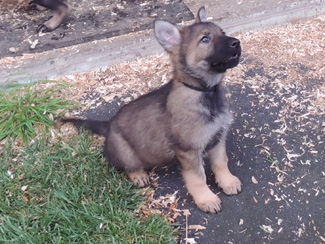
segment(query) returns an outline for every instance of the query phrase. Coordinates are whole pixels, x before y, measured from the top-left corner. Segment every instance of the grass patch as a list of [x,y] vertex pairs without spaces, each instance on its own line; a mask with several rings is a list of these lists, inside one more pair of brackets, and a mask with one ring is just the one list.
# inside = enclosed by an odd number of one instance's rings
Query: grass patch
[[[68,84],[66,83],[54,81],[42,81],[40,82],[36,82],[23,85],[16,85],[0,90],[0,141],[7,137],[11,137],[14,141],[18,138],[22,138],[27,145],[31,138],[34,138],[37,134],[35,130],[36,126],[42,132],[46,132],[53,124],[53,117],[65,109],[77,104],[59,97],[60,91],[61,90],[66,88]],[[54,83],[54,85],[48,86],[45,85],[50,83]]]
[[[60,97],[60,91],[67,88],[68,84],[50,81],[46,81],[12,87],[9,91],[0,88],[0,141],[7,138],[6,143],[0,146],[0,243],[123,243],[175,243],[174,231],[161,216],[153,215],[148,218],[138,213],[139,206],[144,200],[139,190],[135,189],[125,176],[111,167],[103,157],[101,148],[87,132],[76,135],[70,140],[60,137],[55,137],[55,143],[46,133],[53,124],[53,117],[59,115],[77,104]],[[22,137],[26,147],[15,147],[13,142]]]
[[43,139],[35,139],[34,143],[27,148],[13,153],[9,150],[0,154],[0,243],[122,243],[175,243],[174,230],[166,223],[162,217],[154,215],[148,218],[142,217],[136,211],[143,200],[139,190],[134,189],[131,183],[125,179],[124,175],[119,173],[106,162],[102,155],[101,150],[88,133],[83,133],[76,136],[66,143],[62,141],[52,144]]

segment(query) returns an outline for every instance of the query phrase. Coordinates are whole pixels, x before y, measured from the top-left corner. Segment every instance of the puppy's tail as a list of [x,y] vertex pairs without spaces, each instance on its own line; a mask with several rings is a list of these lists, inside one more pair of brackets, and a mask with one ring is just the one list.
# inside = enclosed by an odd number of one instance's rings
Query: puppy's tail
[[61,118],[56,121],[59,123],[70,123],[74,124],[77,128],[83,128],[87,129],[96,134],[101,135],[106,137],[109,131],[110,125],[110,121],[90,120],[86,119],[86,120],[81,119],[65,118]]

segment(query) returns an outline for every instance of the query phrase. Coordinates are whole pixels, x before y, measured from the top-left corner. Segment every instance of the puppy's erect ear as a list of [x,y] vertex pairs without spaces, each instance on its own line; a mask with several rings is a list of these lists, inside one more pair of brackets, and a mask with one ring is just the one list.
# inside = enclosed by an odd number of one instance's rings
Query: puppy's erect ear
[[207,22],[207,17],[205,7],[201,7],[198,12],[195,22],[198,23],[203,22]]
[[155,35],[158,41],[167,51],[170,50],[181,43],[181,36],[178,28],[174,25],[169,22],[160,20],[155,20],[154,25]]

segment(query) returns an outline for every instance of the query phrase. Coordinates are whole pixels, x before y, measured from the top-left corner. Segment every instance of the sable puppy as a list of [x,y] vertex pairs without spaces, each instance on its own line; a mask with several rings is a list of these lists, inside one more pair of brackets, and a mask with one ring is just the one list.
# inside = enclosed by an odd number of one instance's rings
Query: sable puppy
[[42,10],[46,8],[54,11],[54,13],[53,17],[44,23],[38,26],[37,31],[40,32],[48,32],[52,31],[58,27],[64,20],[68,15],[70,12],[71,8],[69,3],[65,0],[34,0],[29,4],[33,5],[37,5],[35,6],[40,10]]
[[63,119],[62,122],[71,122],[78,126],[83,126],[106,137],[105,147],[104,151],[108,161],[118,168],[124,170],[136,186],[143,187],[149,183],[149,176],[144,170],[167,163],[177,158],[180,164],[187,189],[200,209],[206,212],[215,213],[221,209],[221,200],[208,187],[206,183],[206,177],[203,166],[203,154],[208,155],[216,182],[223,190],[228,195],[240,193],[241,189],[241,181],[230,172],[227,165],[228,159],[226,153],[225,143],[226,135],[232,120],[221,84],[222,79],[226,70],[234,67],[238,64],[241,53],[241,49],[239,40],[225,35],[221,28],[211,22],[207,22],[205,9],[203,7],[199,10],[194,24],[183,27],[178,27],[166,21],[156,20],[154,24],[155,36],[170,56],[173,67],[173,79],[167,84],[157,90],[140,97],[121,108],[119,112],[109,121],[82,120],[76,119]]

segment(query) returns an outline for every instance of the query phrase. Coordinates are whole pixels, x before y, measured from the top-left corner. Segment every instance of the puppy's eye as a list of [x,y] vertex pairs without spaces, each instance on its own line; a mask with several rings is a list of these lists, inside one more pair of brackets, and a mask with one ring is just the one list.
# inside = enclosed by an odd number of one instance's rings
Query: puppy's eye
[[203,36],[200,41],[200,42],[205,43],[209,43],[211,39],[209,36]]

